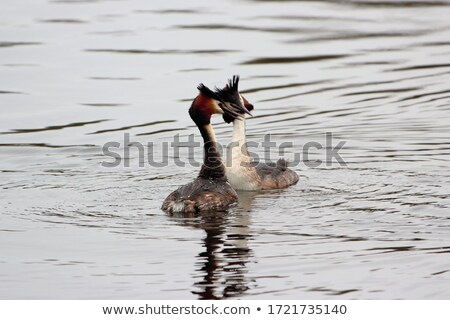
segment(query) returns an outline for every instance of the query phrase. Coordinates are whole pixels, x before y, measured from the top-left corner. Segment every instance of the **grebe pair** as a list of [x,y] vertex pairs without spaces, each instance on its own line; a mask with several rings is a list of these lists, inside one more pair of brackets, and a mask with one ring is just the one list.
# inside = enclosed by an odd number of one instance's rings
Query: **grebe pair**
[[[263,164],[253,165],[246,149],[245,126],[245,113],[250,114],[254,106],[239,94],[238,87],[239,77],[234,75],[225,88],[213,91],[202,84],[198,86],[199,94],[194,100],[189,110],[191,118],[199,129],[204,141],[204,162],[198,176],[194,181],[179,188],[170,194],[163,202],[162,210],[172,213],[189,213],[205,211],[223,211],[239,201],[235,190],[256,190],[284,188],[298,182],[298,176],[295,172],[287,168],[287,164],[285,160],[280,159],[274,167]],[[225,169],[218,151],[217,142],[210,120],[213,114],[223,114],[224,121],[228,123],[233,122],[233,137],[231,141],[238,145],[237,152],[232,154],[232,167]]]
[[240,102],[236,104],[232,103],[225,103],[219,95],[202,84],[198,85],[199,95],[195,98],[189,110],[189,114],[191,118],[197,126],[204,140],[204,162],[198,176],[194,181],[179,188],[170,194],[164,201],[162,206],[162,210],[174,213],[185,213],[216,210],[219,211],[226,209],[238,200],[237,193],[231,186],[226,178],[225,169],[218,151],[217,142],[213,128],[210,122],[212,114],[225,114],[233,118],[239,116],[238,111],[244,112],[248,112]]

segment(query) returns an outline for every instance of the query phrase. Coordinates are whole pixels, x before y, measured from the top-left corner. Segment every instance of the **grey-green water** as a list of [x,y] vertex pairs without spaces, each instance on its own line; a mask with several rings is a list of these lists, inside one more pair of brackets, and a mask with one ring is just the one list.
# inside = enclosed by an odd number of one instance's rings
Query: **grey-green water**
[[[0,5],[0,298],[107,299],[239,298],[248,299],[336,299],[448,299],[450,295],[450,224],[449,215],[450,129],[450,3],[446,1],[156,1],[83,1],[5,0]],[[248,121],[248,138],[257,142],[269,131],[276,142],[293,142],[297,151],[309,141],[323,142],[327,131],[338,141],[347,141],[340,154],[348,164],[311,168],[303,163],[294,168],[301,177],[299,184],[286,190],[240,194],[240,205],[226,214],[212,214],[190,218],[169,216],[158,209],[167,194],[195,177],[199,168],[176,166],[172,155],[166,168],[140,167],[137,148],[131,149],[130,167],[104,168],[100,163],[111,160],[101,153],[101,146],[109,141],[122,142],[125,131],[133,142],[162,144],[197,132],[186,112],[199,82],[221,86],[232,74],[241,74],[241,89],[255,106],[254,117]],[[218,139],[225,144],[230,137],[231,127],[214,118]],[[324,150],[317,150],[310,155],[311,160],[324,158]]]

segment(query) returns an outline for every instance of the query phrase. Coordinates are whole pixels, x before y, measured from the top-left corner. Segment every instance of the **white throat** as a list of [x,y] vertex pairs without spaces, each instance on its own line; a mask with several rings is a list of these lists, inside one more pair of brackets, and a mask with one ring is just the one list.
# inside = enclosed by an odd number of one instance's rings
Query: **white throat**
[[231,185],[238,190],[258,190],[258,177],[255,168],[248,165],[251,161],[246,146],[246,136],[245,115],[240,116],[233,121],[233,127],[232,142],[227,152],[226,175]]
[[243,116],[236,118],[233,122],[233,126],[232,141],[233,143],[238,145],[239,146],[239,150],[235,150],[238,152],[244,155],[248,156],[248,154],[246,146],[246,124],[245,115],[241,115]]

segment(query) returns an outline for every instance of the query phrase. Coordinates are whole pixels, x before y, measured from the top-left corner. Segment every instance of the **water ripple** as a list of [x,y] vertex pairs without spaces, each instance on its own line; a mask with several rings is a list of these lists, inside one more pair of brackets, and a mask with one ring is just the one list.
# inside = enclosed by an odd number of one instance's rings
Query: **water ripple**
[[312,62],[325,60],[338,59],[349,57],[351,55],[346,55],[340,54],[342,55],[319,55],[311,56],[289,57],[272,57],[256,58],[241,62],[241,65],[266,64],[278,64],[293,63]]
[[[449,75],[450,2],[439,0],[265,1],[230,1],[171,7],[163,0],[148,5],[141,1],[59,0],[49,2],[55,14],[43,16],[41,10],[24,10],[19,1],[5,0],[11,17],[2,21],[0,102],[5,111],[0,119],[0,205],[2,209],[1,243],[15,255],[2,255],[0,263],[5,281],[0,288],[0,298],[11,299],[144,299],[157,297],[161,299],[298,299],[344,298],[349,299],[441,299],[449,296],[450,289],[441,285],[448,275],[450,191],[448,187],[450,150],[448,135],[450,106]],[[149,156],[169,163],[161,167],[150,166],[139,148],[130,148],[128,155],[119,147],[116,156],[103,155],[101,146],[118,133],[130,130],[137,140],[158,144],[171,141],[169,136],[179,132],[181,141],[187,141],[191,131],[198,142],[202,140],[186,111],[197,92],[196,87],[201,81],[211,86],[223,86],[234,71],[241,74],[240,91],[256,107],[247,123],[247,140],[260,143],[269,132],[276,145],[293,144],[282,152],[275,148],[269,152],[260,144],[251,150],[263,160],[292,159],[301,182],[288,189],[238,193],[239,204],[228,212],[193,215],[167,215],[159,209],[165,196],[197,176],[199,168],[189,161],[202,159],[202,148],[164,154],[156,147]],[[233,130],[216,115],[212,120],[219,142],[228,143]],[[340,142],[344,145],[338,152],[345,164],[328,155]],[[180,111],[177,101],[186,101],[185,109]],[[87,282],[97,289],[85,291]]]
[[83,122],[77,122],[61,125],[55,125],[42,128],[28,129],[13,129],[7,132],[0,132],[0,134],[6,135],[9,134],[13,134],[32,133],[46,131],[60,130],[73,127],[80,127],[88,125],[96,124],[108,121],[110,121],[110,119],[102,119],[100,120],[89,121]]
[[127,130],[135,128],[150,126],[167,123],[172,123],[177,121],[175,120],[165,120],[161,121],[157,121],[149,122],[141,124],[134,125],[117,128],[100,130],[94,132],[88,133],[91,134],[97,134],[110,132],[121,131]]
[[41,45],[44,43],[38,42],[24,42],[10,41],[8,42],[0,42],[0,48],[6,48],[20,46],[30,46],[37,45]]
[[106,53],[129,54],[152,54],[158,55],[175,54],[179,55],[188,54],[217,54],[232,53],[239,52],[238,50],[218,49],[193,50],[177,50],[173,49],[161,50],[157,50],[135,49],[85,49],[84,52],[101,53]]

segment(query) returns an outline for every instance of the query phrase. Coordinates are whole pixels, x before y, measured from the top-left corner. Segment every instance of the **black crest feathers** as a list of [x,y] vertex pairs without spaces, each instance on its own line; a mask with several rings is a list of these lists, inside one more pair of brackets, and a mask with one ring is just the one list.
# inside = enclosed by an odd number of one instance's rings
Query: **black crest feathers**
[[229,79],[228,86],[228,87],[237,92],[238,92],[239,75],[234,75],[232,79]]
[[240,96],[238,90],[239,77],[238,75],[234,75],[232,79],[229,79],[228,84],[222,89],[216,87],[215,89],[215,93],[216,93],[220,96],[223,101],[235,104],[240,104]]
[[[222,89],[216,87],[215,92],[221,97],[222,101],[226,102],[239,107],[241,113],[247,112],[242,104],[240,95],[238,89],[239,79],[239,75],[234,75],[232,79],[229,79],[227,85]],[[225,114],[223,116],[224,121],[228,123],[234,121],[235,117]]]
[[222,101],[221,97],[216,93],[214,92],[203,84],[204,83],[200,83],[197,88],[200,92],[202,94],[210,98],[220,101]]

